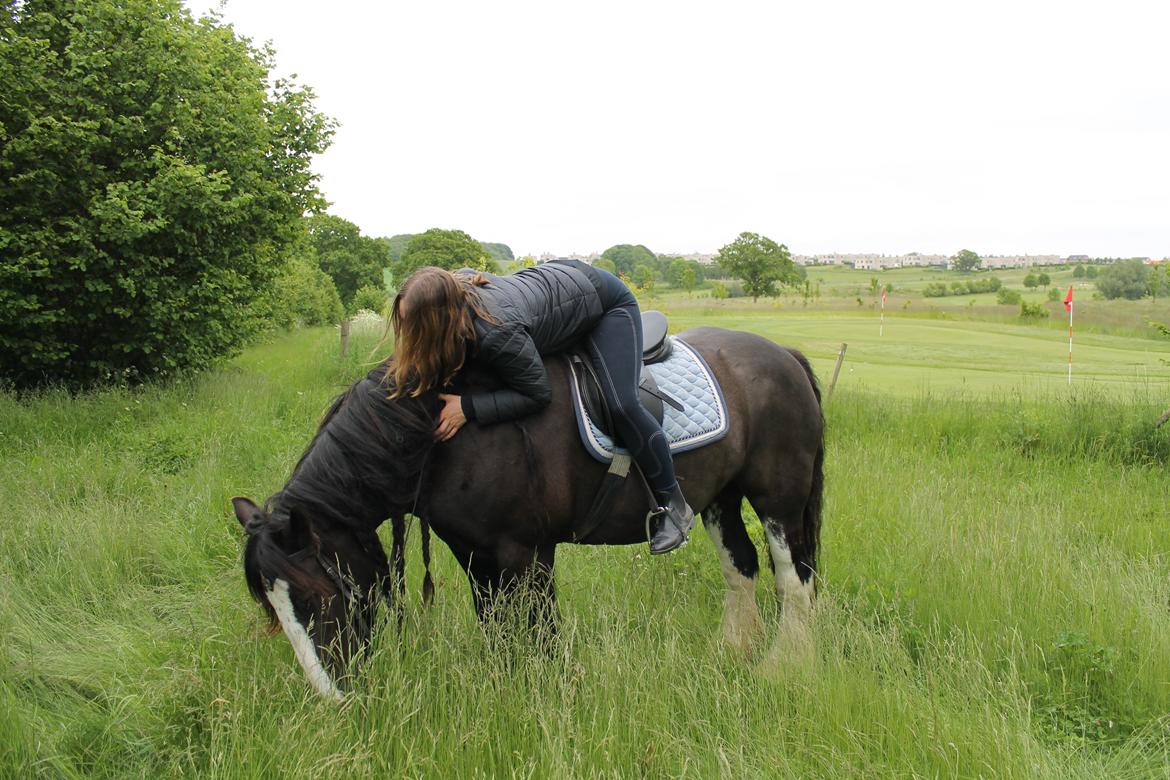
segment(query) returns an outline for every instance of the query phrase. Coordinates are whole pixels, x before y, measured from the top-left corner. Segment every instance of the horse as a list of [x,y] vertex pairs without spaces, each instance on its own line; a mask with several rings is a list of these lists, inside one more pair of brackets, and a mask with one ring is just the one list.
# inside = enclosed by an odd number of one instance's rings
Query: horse
[[[440,404],[437,390],[389,400],[389,358],[335,399],[284,487],[261,506],[243,497],[232,499],[237,518],[245,530],[244,569],[248,590],[268,615],[273,632],[282,627],[314,690],[328,698],[342,700],[344,680],[370,639],[378,601],[402,596],[404,517],[419,517],[427,568],[423,595],[430,596],[429,529],[447,544],[468,577],[476,613],[486,622],[509,595],[524,588],[530,625],[555,630],[554,564],[557,546],[563,543],[626,545],[646,542],[647,496],[634,477],[619,488],[612,508],[584,539],[577,539],[577,524],[588,512],[607,467],[590,457],[580,442],[571,403],[567,361],[552,355],[545,361],[554,395],[548,408],[518,421],[484,426],[469,421],[452,440],[436,444],[434,434]],[[698,511],[719,556],[726,587],[721,634],[730,645],[749,649],[762,627],[754,595],[760,563],[740,512],[745,497],[761,519],[780,602],[782,623],[800,628],[809,620],[814,600],[823,493],[824,423],[819,385],[807,359],[800,353],[750,333],[701,326],[676,336],[699,352],[721,384],[731,425],[725,438],[674,457],[685,499]],[[393,570],[375,530],[389,517],[393,525]],[[492,386],[492,377],[467,371],[465,389]]]

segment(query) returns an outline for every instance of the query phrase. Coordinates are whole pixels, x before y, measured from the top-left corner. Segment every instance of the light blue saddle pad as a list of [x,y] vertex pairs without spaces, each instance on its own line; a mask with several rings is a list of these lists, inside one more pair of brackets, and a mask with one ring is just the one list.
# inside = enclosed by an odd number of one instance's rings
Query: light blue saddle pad
[[[716,378],[697,351],[677,337],[673,337],[673,352],[667,360],[648,366],[660,390],[681,402],[684,408],[681,412],[668,403],[664,404],[663,430],[667,437],[672,454],[695,449],[723,438],[729,429],[727,406]],[[615,453],[626,454],[626,450],[615,446],[613,439],[602,431],[588,414],[576,388],[576,383],[572,382],[575,414],[582,441],[588,452],[596,459],[605,463],[611,462]]]

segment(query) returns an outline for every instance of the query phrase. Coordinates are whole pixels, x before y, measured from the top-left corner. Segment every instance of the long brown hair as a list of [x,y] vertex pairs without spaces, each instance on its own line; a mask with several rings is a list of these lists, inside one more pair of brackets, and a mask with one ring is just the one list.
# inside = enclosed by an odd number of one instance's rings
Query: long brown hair
[[472,315],[491,322],[496,322],[485,309],[476,288],[488,284],[488,279],[481,274],[452,273],[438,267],[423,267],[412,273],[403,284],[393,303],[391,314],[391,324],[395,338],[395,351],[386,377],[393,380],[391,399],[406,394],[417,396],[429,389],[447,385],[463,365],[467,348],[476,338]]

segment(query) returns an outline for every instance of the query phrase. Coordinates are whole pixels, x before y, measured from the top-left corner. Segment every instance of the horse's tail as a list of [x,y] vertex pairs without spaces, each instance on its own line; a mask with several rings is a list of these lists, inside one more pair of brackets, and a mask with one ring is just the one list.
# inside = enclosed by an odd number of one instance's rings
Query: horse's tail
[[816,586],[816,559],[820,533],[823,502],[824,480],[823,467],[825,447],[824,438],[824,414],[819,384],[811,365],[806,357],[798,351],[790,350],[801,366],[805,373],[817,402],[820,419],[820,438],[814,460],[811,486],[804,510],[802,523],[805,541],[805,560],[794,562],[798,565],[802,564],[808,568],[808,573],[813,576],[814,590]]
[[434,587],[433,580],[430,569],[430,540],[431,538],[429,524],[425,518],[420,517],[421,544],[424,567],[424,576],[422,590],[424,605],[429,606],[433,603],[434,597]]

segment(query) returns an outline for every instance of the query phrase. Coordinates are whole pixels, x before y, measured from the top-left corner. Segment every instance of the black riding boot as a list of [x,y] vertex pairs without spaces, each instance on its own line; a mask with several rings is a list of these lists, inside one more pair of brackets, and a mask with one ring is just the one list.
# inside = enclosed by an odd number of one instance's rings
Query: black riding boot
[[669,552],[686,543],[688,534],[695,524],[694,512],[687,503],[680,488],[676,485],[669,495],[660,495],[659,500],[663,502],[663,507],[652,513],[657,521],[657,526],[649,543],[650,554],[661,554]]

